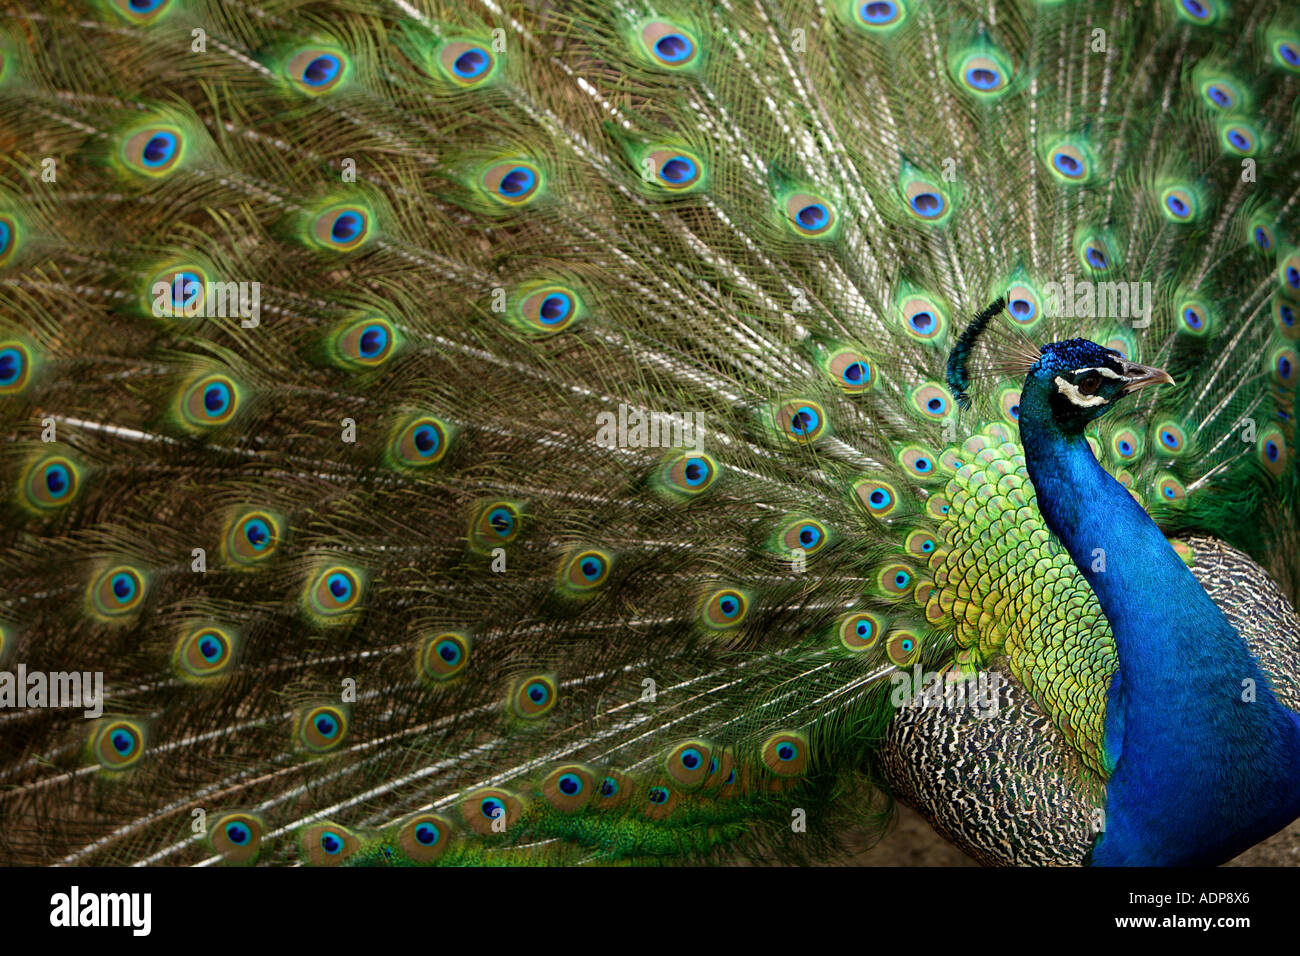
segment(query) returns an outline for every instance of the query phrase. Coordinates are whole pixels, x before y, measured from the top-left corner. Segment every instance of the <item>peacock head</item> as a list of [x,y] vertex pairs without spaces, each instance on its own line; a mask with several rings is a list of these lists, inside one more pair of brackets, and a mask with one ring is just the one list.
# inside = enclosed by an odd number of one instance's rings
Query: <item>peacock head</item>
[[[1019,404],[1020,429],[1053,426],[1068,434],[1079,434],[1091,422],[1109,411],[1122,397],[1150,385],[1162,383],[1174,384],[1171,376],[1163,370],[1130,362],[1119,352],[1083,338],[1055,341],[1037,349],[1022,337],[1012,337],[993,347],[990,370],[1006,375],[1025,376]],[[977,340],[984,335],[992,320],[1006,308],[1006,298],[999,298],[978,314],[963,330],[950,353],[947,368],[947,385],[962,408],[970,407],[970,372],[968,364]]]
[[1087,424],[1105,414],[1123,397],[1147,386],[1163,383],[1173,384],[1173,378],[1163,370],[1128,361],[1118,352],[1086,339],[1077,338],[1049,343],[1040,349],[1041,354],[1028,370],[1021,396],[1022,416],[1033,410],[1050,415],[1052,421],[1064,432],[1081,433]]

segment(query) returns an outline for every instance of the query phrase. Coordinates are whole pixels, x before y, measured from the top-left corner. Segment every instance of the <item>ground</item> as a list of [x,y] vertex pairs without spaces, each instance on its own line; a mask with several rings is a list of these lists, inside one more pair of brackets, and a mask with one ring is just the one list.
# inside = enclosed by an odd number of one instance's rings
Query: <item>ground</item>
[[[939,837],[920,816],[908,808],[899,805],[894,823],[880,842],[869,848],[849,838],[850,845],[845,854],[833,862],[842,865],[865,866],[978,866],[975,862]],[[1230,861],[1226,866],[1300,866],[1300,819],[1288,828]]]

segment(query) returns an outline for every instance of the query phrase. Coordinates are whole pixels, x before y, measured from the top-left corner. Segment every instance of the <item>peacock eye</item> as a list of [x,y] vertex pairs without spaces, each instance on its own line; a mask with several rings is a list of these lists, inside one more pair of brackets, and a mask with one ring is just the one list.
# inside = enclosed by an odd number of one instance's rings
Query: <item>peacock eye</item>
[[1096,393],[1101,383],[1101,376],[1095,371],[1091,371],[1086,374],[1078,381],[1076,386],[1079,392],[1085,395],[1092,395]]

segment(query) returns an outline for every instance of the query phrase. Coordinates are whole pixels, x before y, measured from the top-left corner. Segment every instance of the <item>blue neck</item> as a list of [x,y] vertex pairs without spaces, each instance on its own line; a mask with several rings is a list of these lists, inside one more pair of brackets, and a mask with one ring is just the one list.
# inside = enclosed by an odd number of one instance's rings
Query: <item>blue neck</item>
[[[1105,829],[1093,849],[1093,863],[1205,864],[1222,862],[1300,816],[1300,718],[1279,704],[1248,647],[1139,504],[1099,465],[1082,433],[1063,432],[1052,417],[1045,389],[1035,387],[1032,374],[1022,395],[1020,428],[1027,466],[1041,512],[1091,586],[1111,626],[1117,646],[1119,668],[1108,697],[1105,750],[1113,769],[1107,785]],[[1254,681],[1254,701],[1243,701],[1247,681]]]

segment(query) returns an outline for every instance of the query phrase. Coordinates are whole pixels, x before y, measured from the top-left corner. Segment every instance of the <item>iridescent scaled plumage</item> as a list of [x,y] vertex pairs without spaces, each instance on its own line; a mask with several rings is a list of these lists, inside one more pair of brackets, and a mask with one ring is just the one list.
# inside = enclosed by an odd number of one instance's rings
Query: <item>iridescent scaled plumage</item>
[[937,625],[950,622],[958,648],[956,660],[968,669],[978,669],[1005,655],[1013,674],[1036,699],[1093,772],[1105,775],[1102,749],[1106,691],[1117,661],[1107,621],[1092,599],[1090,588],[1064,550],[1054,541],[1043,522],[1014,431],[994,423],[956,449],[959,465],[944,491],[952,506],[937,531],[942,544],[927,562],[937,588],[926,603],[926,619]]

